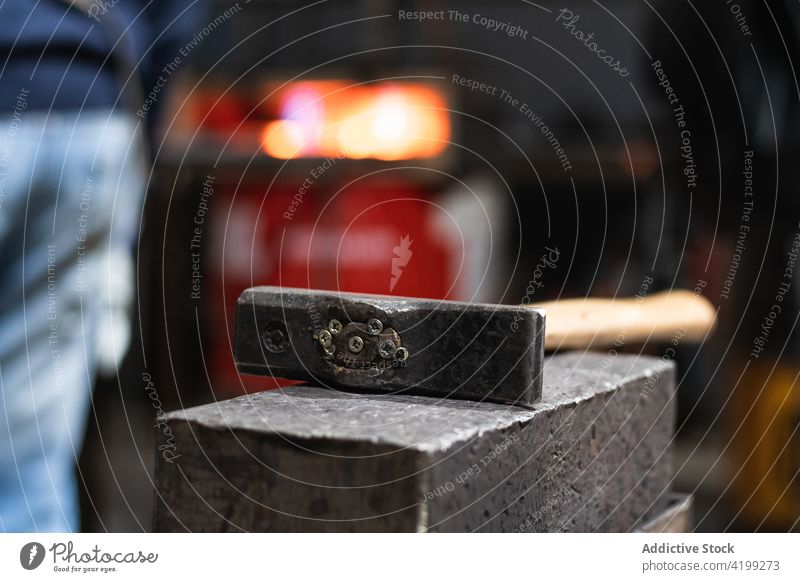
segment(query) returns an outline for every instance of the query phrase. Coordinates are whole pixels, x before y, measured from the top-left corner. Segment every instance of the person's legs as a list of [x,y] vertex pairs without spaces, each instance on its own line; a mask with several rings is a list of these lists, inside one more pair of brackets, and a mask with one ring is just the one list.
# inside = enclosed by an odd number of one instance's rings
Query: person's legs
[[[0,210],[0,369],[0,529],[7,531],[69,531],[77,528],[77,499],[75,465],[82,441],[96,367],[98,326],[101,318],[102,293],[109,274],[109,251],[118,247],[111,243],[115,198],[121,198],[129,209],[141,201],[141,176],[130,177],[139,170],[139,151],[133,144],[132,124],[117,117],[94,114],[52,116],[46,121],[35,115],[26,116],[7,152],[3,206]],[[124,221],[139,221],[136,215],[120,218]],[[5,126],[0,122],[0,137]]]

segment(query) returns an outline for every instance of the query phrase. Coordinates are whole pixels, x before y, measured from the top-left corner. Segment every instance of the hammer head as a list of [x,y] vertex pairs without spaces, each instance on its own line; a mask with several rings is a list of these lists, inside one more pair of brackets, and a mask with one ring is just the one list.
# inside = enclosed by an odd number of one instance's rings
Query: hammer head
[[495,305],[272,287],[257,287],[245,291],[238,300],[234,355],[239,372],[309,381],[339,389],[419,394],[522,405],[530,405],[541,397],[545,318],[544,312],[531,307]]

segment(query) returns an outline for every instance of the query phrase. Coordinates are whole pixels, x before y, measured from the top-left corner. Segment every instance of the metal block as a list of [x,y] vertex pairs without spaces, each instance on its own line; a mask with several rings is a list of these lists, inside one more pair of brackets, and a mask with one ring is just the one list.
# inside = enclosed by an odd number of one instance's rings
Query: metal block
[[578,353],[554,356],[546,361],[544,398],[531,410],[497,404],[404,395],[353,394],[312,387],[295,387],[250,395],[168,414],[166,419],[175,444],[170,461],[162,457],[157,468],[156,531],[629,531],[657,515],[669,505],[670,452],[675,410],[673,365],[657,358]]
[[664,510],[647,522],[641,525],[637,530],[638,532],[649,533],[687,533],[692,531],[692,514],[694,499],[691,494],[685,494],[673,493],[670,498],[669,504]]

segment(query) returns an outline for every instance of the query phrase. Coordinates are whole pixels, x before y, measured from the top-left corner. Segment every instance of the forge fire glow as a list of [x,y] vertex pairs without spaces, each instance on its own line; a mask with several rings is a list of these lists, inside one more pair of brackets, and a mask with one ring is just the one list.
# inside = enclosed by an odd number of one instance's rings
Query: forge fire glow
[[281,119],[265,123],[261,135],[263,152],[279,160],[303,157],[343,157],[357,159],[397,160],[435,157],[446,148],[450,135],[450,123],[445,100],[441,94],[432,87],[418,84],[400,83],[369,85],[349,85],[343,82],[303,82],[293,84],[279,95]]

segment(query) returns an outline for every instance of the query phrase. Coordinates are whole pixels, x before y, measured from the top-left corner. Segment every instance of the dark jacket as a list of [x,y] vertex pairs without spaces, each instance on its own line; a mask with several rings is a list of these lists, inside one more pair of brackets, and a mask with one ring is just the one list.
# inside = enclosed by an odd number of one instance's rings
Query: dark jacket
[[117,55],[124,54],[136,67],[137,80],[130,85],[139,95],[155,84],[163,67],[170,63],[202,24],[205,13],[205,0],[88,0],[81,10],[62,0],[4,0],[0,5],[0,111],[10,112],[17,105],[20,93],[24,92],[28,109],[49,110],[104,109],[121,106],[121,80],[118,57],[109,58],[113,44],[118,41]]

